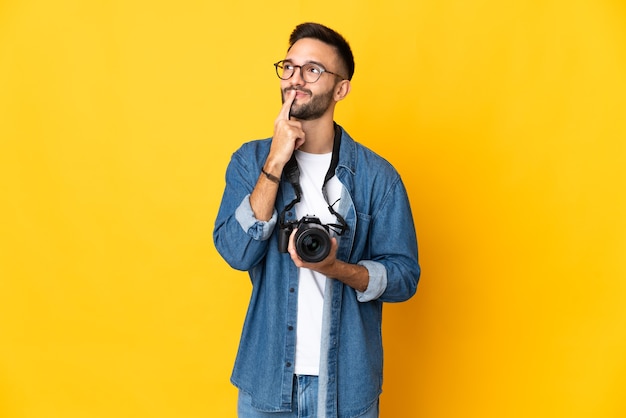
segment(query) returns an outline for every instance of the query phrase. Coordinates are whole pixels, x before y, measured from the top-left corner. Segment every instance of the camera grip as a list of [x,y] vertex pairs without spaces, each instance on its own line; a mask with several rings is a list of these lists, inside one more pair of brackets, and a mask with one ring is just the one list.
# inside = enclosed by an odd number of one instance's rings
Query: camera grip
[[287,253],[288,251],[289,239],[293,228],[285,227],[281,227],[278,233],[278,248],[279,252],[283,253]]

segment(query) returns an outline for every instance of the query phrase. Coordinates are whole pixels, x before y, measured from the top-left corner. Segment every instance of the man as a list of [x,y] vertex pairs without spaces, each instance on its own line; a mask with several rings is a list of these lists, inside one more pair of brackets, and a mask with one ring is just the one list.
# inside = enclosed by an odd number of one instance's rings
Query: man
[[389,163],[352,139],[333,119],[336,104],[348,95],[354,70],[354,60],[349,44],[335,31],[319,24],[307,23],[297,26],[291,35],[286,57],[275,65],[284,102],[274,125],[273,138],[246,143],[234,153],[226,173],[226,186],[214,229],[215,246],[232,268],[248,271],[253,285],[251,298],[231,380],[239,389],[238,414],[242,418],[315,417],[377,417],[382,383],[382,303],[405,301],[415,293],[420,273],[415,232],[408,197],[399,175]]

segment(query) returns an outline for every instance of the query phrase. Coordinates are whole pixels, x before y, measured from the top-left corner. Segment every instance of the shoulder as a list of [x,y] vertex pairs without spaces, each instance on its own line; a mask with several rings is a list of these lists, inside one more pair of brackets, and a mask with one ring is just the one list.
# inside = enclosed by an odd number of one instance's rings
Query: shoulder
[[247,166],[253,166],[263,162],[268,155],[271,144],[271,138],[263,139],[253,140],[240,144],[239,148],[234,151],[231,157],[231,162]]
[[357,148],[360,156],[362,160],[361,163],[365,166],[374,167],[378,170],[382,170],[387,171],[396,172],[396,171],[392,164],[385,158],[373,150],[362,144],[356,143]]
[[348,167],[352,173],[358,176],[362,176],[379,179],[383,178],[394,181],[400,176],[394,166],[385,158],[370,148],[354,140],[344,129],[343,133],[340,153],[342,157],[340,163]]
[[252,154],[252,155],[260,153],[267,153],[271,145],[271,138],[267,138],[265,139],[258,139],[249,141],[242,144],[240,146],[235,152],[235,154],[244,154],[248,155]]

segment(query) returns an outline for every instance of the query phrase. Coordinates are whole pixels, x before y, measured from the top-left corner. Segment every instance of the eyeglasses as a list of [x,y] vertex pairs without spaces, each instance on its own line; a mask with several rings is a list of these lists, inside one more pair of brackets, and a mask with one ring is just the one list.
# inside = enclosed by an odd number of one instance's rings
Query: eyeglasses
[[309,63],[302,65],[295,65],[290,62],[285,60],[282,60],[273,64],[275,66],[277,75],[280,79],[285,80],[290,79],[295,73],[295,69],[299,68],[303,80],[308,83],[313,83],[319,80],[319,79],[323,73],[328,73],[337,76],[342,80],[346,80],[342,76],[327,70],[315,63]]

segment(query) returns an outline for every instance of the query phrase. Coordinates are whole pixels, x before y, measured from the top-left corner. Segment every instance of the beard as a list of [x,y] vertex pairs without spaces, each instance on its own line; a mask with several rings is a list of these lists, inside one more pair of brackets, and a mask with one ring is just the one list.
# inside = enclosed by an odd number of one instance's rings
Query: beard
[[[290,116],[300,120],[313,120],[321,118],[331,105],[333,97],[333,89],[330,89],[328,92],[317,95],[313,95],[309,90],[297,89],[306,92],[310,97],[309,103],[298,104],[295,100],[292,104],[290,111]],[[284,95],[290,88],[283,90],[282,101],[284,104]]]

